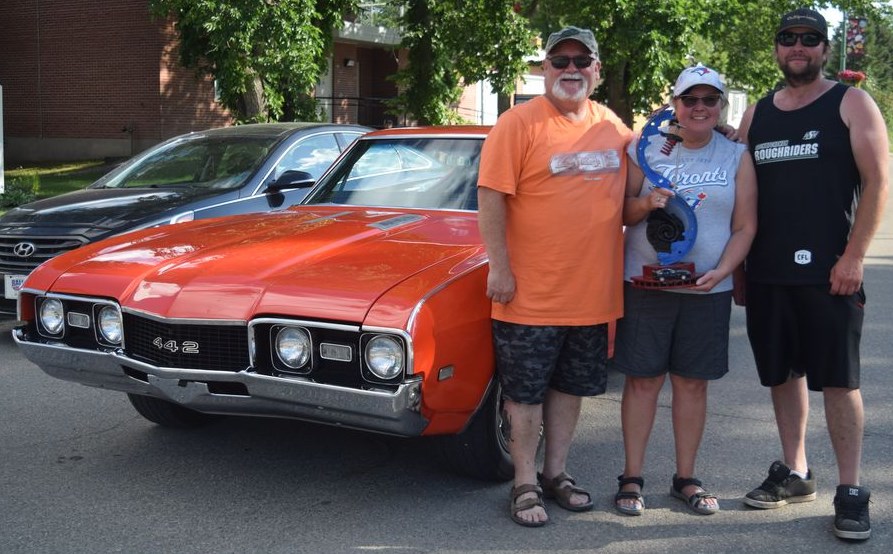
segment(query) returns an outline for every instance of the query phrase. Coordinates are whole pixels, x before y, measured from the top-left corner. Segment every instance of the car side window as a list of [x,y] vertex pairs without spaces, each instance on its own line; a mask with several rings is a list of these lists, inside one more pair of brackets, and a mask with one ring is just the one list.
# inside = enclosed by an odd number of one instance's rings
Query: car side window
[[432,167],[434,160],[427,158],[421,153],[409,148],[388,144],[374,144],[356,164],[348,178],[354,178],[417,169],[424,169]]
[[281,174],[289,170],[305,171],[317,180],[337,157],[341,153],[336,140],[333,134],[323,134],[306,138],[291,148],[283,157],[274,169],[273,180],[278,179]]
[[211,185],[215,188],[228,188],[241,185],[253,171],[258,163],[267,155],[266,149],[261,145],[249,143],[232,143],[226,147],[222,154]]

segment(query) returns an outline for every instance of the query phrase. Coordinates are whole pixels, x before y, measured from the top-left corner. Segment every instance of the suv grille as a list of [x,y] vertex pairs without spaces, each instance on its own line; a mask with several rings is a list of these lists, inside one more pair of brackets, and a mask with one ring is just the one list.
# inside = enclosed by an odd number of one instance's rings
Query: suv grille
[[126,312],[123,316],[126,355],[161,367],[236,372],[246,369],[249,364],[247,325],[177,324],[161,322]]
[[[42,263],[58,255],[86,244],[87,240],[80,237],[31,237],[12,235],[1,235],[0,240],[0,272],[26,275]],[[26,256],[17,254],[16,250],[23,251],[16,245],[31,245],[34,252]],[[32,250],[26,246],[25,251]]]

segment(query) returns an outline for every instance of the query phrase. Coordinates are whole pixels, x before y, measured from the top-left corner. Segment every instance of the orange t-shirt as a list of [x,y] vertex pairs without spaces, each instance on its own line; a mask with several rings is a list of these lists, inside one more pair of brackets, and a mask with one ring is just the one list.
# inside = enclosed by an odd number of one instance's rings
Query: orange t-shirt
[[625,149],[633,134],[612,111],[594,102],[589,102],[589,114],[584,120],[576,122],[563,117],[547,98],[539,97],[503,113],[483,145],[478,185],[506,193],[506,238],[510,262],[516,281],[516,294],[509,304],[493,303],[492,318],[503,321],[531,325],[590,325],[612,321],[622,316],[622,277],[623,263],[622,210],[627,169]]

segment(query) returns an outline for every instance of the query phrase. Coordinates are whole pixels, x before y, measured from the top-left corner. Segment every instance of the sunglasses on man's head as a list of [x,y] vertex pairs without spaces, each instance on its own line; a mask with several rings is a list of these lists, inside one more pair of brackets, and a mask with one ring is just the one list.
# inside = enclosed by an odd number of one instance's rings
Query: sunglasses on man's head
[[786,47],[793,47],[799,39],[803,47],[814,47],[824,42],[824,38],[820,33],[812,32],[797,33],[788,31],[784,31],[776,34],[776,43]]
[[551,65],[556,69],[566,69],[572,61],[577,69],[581,69],[589,67],[595,60],[591,55],[578,55],[574,56],[560,55],[545,58],[550,61]]
[[711,108],[716,106],[721,99],[721,95],[717,94],[710,95],[701,96],[689,95],[682,95],[678,97],[686,108],[692,108],[696,106],[699,101],[703,103],[705,107]]

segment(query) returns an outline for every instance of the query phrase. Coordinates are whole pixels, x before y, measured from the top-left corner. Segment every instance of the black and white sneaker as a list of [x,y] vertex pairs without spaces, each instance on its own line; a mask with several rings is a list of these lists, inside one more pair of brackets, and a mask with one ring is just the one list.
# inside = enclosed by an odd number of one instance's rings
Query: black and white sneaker
[[811,471],[809,470],[805,479],[791,473],[790,468],[780,461],[776,461],[770,466],[768,478],[758,487],[747,494],[743,500],[745,504],[756,508],[767,509],[779,508],[789,503],[798,503],[814,501],[816,497],[816,484]]
[[869,508],[870,490],[866,487],[847,485],[838,485],[833,503],[835,508],[834,533],[838,538],[857,540],[865,540],[869,538],[871,532],[870,527]]

